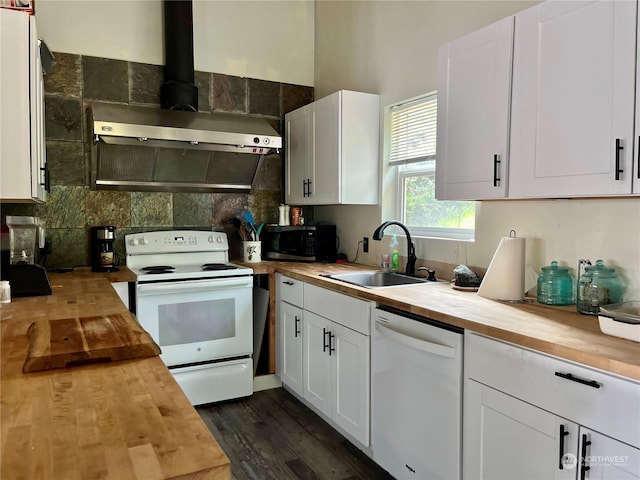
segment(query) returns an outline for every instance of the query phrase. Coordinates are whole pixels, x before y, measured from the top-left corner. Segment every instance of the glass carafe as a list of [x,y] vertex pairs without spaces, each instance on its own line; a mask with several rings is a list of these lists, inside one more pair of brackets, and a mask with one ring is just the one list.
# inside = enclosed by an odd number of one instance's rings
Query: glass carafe
[[586,267],[584,272],[579,279],[577,289],[577,309],[581,314],[598,315],[601,306],[614,303],[618,303],[622,301],[622,294],[623,286],[621,281],[616,274],[614,269],[606,266],[602,260],[597,260],[595,265]]

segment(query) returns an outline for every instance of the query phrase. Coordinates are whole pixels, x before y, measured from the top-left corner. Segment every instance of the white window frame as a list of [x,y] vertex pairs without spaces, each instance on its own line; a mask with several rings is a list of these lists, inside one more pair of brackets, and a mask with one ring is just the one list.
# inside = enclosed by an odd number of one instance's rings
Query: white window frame
[[[404,101],[386,107],[385,138],[389,144],[385,149],[385,161],[387,168],[391,169],[396,179],[394,201],[395,205],[393,209],[396,213],[395,217],[405,224],[414,238],[432,238],[450,240],[458,240],[475,241],[475,229],[470,229],[439,227],[425,227],[408,225],[406,221],[404,187],[405,180],[410,177],[435,174],[437,159],[437,154],[424,156],[404,162],[390,163],[391,125],[391,113],[393,109],[401,105],[412,103],[435,96],[436,91]],[[403,169],[402,165],[409,165],[426,160],[433,160],[432,164],[424,169]]]

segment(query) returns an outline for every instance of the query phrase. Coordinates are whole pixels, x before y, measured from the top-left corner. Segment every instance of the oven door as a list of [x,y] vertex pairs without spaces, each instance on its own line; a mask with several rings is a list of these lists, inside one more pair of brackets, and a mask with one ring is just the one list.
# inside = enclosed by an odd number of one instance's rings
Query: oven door
[[161,358],[167,366],[183,365],[251,355],[253,349],[252,276],[243,276],[200,280],[150,283],[137,284],[137,318],[142,326],[162,348]]

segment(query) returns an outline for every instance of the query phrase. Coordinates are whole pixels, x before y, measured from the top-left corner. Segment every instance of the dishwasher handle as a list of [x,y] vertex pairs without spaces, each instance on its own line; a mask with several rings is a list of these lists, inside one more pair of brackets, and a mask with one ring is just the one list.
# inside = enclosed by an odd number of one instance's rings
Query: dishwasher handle
[[413,337],[404,333],[399,332],[392,328],[377,320],[375,323],[375,329],[380,333],[390,339],[405,346],[436,355],[448,358],[455,358],[455,348],[450,346],[435,343],[425,340]]

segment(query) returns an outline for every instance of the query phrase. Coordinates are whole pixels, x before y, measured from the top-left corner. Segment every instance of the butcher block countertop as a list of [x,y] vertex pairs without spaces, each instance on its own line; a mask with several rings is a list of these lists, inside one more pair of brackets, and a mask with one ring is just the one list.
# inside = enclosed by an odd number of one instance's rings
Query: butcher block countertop
[[474,292],[453,290],[449,283],[377,288],[364,288],[319,276],[323,274],[359,270],[372,270],[370,266],[356,265],[265,261],[258,264],[244,264],[253,268],[255,273],[277,271],[292,278],[437,320],[506,341],[640,381],[640,343],[614,337],[601,333],[597,317],[578,314],[575,306],[556,307],[539,304],[533,299],[527,299],[527,303],[508,303],[483,298]]
[[33,322],[101,316],[126,316],[130,315],[110,285],[111,281],[135,281],[135,276],[124,267],[121,272],[109,274],[91,273],[88,268],[68,273],[50,273],[53,295],[14,299],[11,303],[0,305],[1,356],[0,420],[1,444],[0,479],[164,479],[171,478],[228,480],[230,476],[229,460],[158,356],[85,365],[23,374],[23,366],[29,350],[28,327]]

